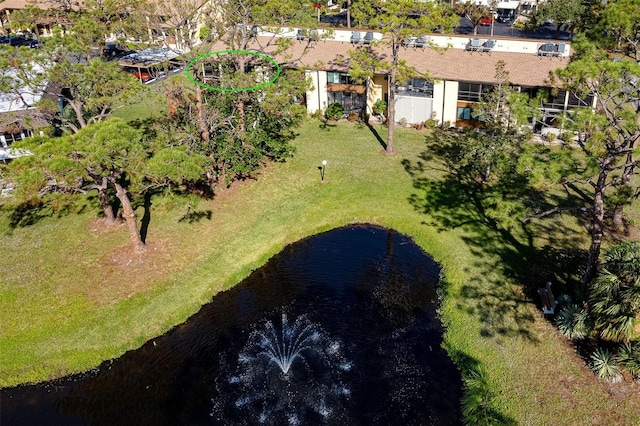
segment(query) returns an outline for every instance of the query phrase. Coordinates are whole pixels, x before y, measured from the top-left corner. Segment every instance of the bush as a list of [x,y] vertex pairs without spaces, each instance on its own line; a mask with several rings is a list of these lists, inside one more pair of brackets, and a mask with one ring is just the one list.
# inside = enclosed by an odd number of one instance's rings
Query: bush
[[429,119],[424,122],[426,129],[432,130],[436,129],[437,125],[437,121],[434,119]]
[[627,342],[621,346],[617,353],[614,360],[623,366],[636,378],[640,378],[640,345],[636,342]]
[[589,318],[587,312],[579,306],[575,304],[568,304],[567,306],[560,310],[554,321],[560,332],[570,339],[583,339],[589,336],[591,329]]
[[553,142],[556,140],[557,136],[556,134],[552,132],[549,132],[544,135],[544,139],[549,142]]
[[470,372],[464,380],[464,393],[461,404],[463,418],[466,425],[490,426],[493,425],[509,425],[510,423],[492,407],[495,397],[492,391],[484,370],[476,370]]
[[344,114],[344,108],[342,104],[338,102],[334,102],[330,104],[329,104],[325,112],[325,117],[329,120],[339,120]]
[[591,356],[592,365],[591,368],[598,376],[600,378],[606,381],[613,383],[621,381],[622,377],[618,366],[615,362],[613,354],[606,349],[598,348]]
[[387,103],[383,100],[378,100],[374,103],[372,111],[376,115],[381,115],[385,112],[387,108]]
[[313,119],[320,120],[323,118],[323,114],[321,110],[319,109],[315,111],[309,116]]

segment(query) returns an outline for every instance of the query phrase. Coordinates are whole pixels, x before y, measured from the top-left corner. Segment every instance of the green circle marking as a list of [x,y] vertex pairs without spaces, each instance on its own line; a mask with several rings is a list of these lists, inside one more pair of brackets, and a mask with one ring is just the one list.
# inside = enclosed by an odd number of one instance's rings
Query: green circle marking
[[[225,92],[242,92],[261,89],[275,82],[280,75],[281,71],[279,64],[271,57],[267,55],[252,51],[242,50],[224,50],[220,51],[210,52],[199,56],[192,60],[188,63],[185,71],[188,79],[197,85],[210,90]],[[193,64],[197,61],[215,55],[227,54],[230,53],[235,53],[252,55],[257,56],[273,64],[276,68],[276,72],[273,78],[268,81],[255,86],[243,88],[226,88],[210,86],[203,83],[199,82],[191,75],[190,70]]]

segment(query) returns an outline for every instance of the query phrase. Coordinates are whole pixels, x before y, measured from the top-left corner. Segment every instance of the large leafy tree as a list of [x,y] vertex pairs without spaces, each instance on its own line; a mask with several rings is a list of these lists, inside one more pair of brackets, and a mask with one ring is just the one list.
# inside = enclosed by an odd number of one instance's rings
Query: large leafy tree
[[136,222],[136,213],[132,203],[132,197],[143,193],[150,188],[157,188],[199,179],[202,175],[202,169],[198,157],[189,156],[185,148],[168,145],[162,139],[156,140],[144,138],[140,131],[131,127],[120,118],[91,124],[74,134],[54,139],[33,138],[23,141],[15,146],[28,149],[34,155],[20,158],[11,163],[6,177],[17,184],[16,200],[24,202],[31,200],[50,200],[51,196],[68,195],[66,196],[97,190],[106,221],[112,224],[116,219],[111,194],[115,194],[122,208],[121,216],[125,220],[134,250],[139,253],[146,249]]
[[413,68],[408,66],[405,61],[400,58],[400,50],[404,41],[412,37],[419,37],[437,30],[451,30],[458,19],[448,6],[437,2],[416,2],[405,0],[377,0],[371,1],[359,0],[352,3],[352,13],[356,20],[369,27],[374,28],[383,33],[383,39],[379,45],[390,48],[390,58],[380,54],[378,49],[362,49],[352,54],[352,61],[361,63],[354,65],[353,75],[357,78],[370,78],[375,73],[384,72],[388,74],[389,89],[388,110],[389,117],[386,154],[394,154],[394,124],[396,85],[406,82],[409,77],[421,75]]
[[67,106],[65,113],[60,116],[63,126],[67,129],[76,132],[90,124],[107,118],[116,109],[128,105],[136,99],[135,95],[146,89],[134,77],[124,72],[116,62],[108,62],[97,56],[84,63],[75,63],[64,58],[51,66],[48,71],[48,76],[51,83],[55,83],[54,87],[63,88],[59,94],[64,100]]
[[556,37],[562,26],[567,26],[570,33],[579,25],[584,17],[587,10],[586,5],[584,0],[546,0],[540,7],[536,13],[535,19],[539,22],[545,19],[550,19],[556,24]]
[[604,35],[605,41],[613,41],[609,46],[616,50],[622,51],[635,61],[636,63],[640,63],[640,0],[619,0],[606,2],[606,6],[601,12],[601,19],[596,27],[600,31],[594,35],[601,40]]
[[[625,192],[633,176],[637,171],[637,161],[634,154],[640,140],[640,124],[638,110],[640,99],[640,65],[629,61],[616,62],[596,50],[595,46],[588,44],[583,48],[579,49],[577,57],[564,70],[560,70],[556,73],[565,88],[572,90],[579,96],[595,95],[597,104],[596,111],[586,110],[571,115],[572,127],[578,134],[577,142],[586,160],[582,176],[592,189],[592,198],[590,222],[591,243],[588,262],[584,278],[585,283],[589,282],[595,275],[605,230],[606,198],[618,191]],[[622,204],[619,200],[617,208],[621,210]]]
[[[272,79],[277,71],[275,66],[256,55],[226,54],[201,59],[190,69],[195,78],[206,85],[226,90],[226,92],[209,90],[198,84],[191,93],[190,88],[176,87],[168,91],[172,106],[169,113],[174,115],[177,123],[181,123],[178,132],[194,151],[207,158],[209,166],[207,173],[209,183],[212,188],[250,175],[266,159],[281,160],[292,152],[289,142],[294,136],[292,129],[299,123],[306,113],[306,109],[300,102],[308,87],[308,82],[300,71],[286,69],[274,83],[257,89],[250,89]],[[285,24],[304,21],[306,6],[295,0],[279,1],[232,0],[224,4],[219,11],[219,19],[209,33],[212,42],[223,41],[231,50],[251,50],[266,54],[274,58],[281,57],[280,67],[285,68],[286,52],[292,41],[282,38],[277,39],[275,49],[270,45],[269,50],[257,41],[257,35],[253,28],[253,22]],[[192,57],[208,51],[209,43],[205,43],[191,53]],[[206,75],[199,70],[208,70]]]
[[477,33],[477,29],[480,24],[481,20],[486,17],[490,14],[490,10],[488,6],[480,3],[473,2],[469,0],[461,0],[454,3],[453,8],[456,13],[461,16],[464,17],[470,21],[473,27],[473,34],[476,35]]
[[[20,49],[11,54],[0,54],[0,62],[22,81],[50,92],[52,96],[61,97],[66,107],[64,113],[59,114],[59,105],[40,103],[40,107],[59,119],[64,129],[76,132],[94,122],[103,120],[111,114],[116,108],[125,106],[132,100],[133,96],[145,89],[134,78],[123,72],[116,62],[107,62],[97,55],[104,45],[105,34],[123,29],[123,22],[128,22],[131,12],[128,6],[134,7],[131,1],[94,1],[87,2],[87,7],[78,12],[71,10],[58,10],[57,13],[64,16],[66,20],[73,23],[72,30],[66,31],[60,27],[56,28],[52,37],[47,38],[43,49]],[[34,14],[46,12],[38,9],[32,9]]]

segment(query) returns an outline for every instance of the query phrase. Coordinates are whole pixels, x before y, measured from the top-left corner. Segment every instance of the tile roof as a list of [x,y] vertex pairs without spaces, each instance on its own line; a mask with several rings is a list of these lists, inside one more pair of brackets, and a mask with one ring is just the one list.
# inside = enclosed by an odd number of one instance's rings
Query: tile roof
[[[419,72],[427,74],[433,79],[488,83],[494,82],[495,68],[496,63],[501,60],[505,62],[505,68],[509,73],[509,79],[512,84],[533,87],[548,85],[547,81],[550,73],[556,69],[566,67],[569,61],[568,57],[541,57],[528,53],[493,52],[489,53],[469,52],[464,50],[451,48],[444,51],[438,51],[428,48],[401,47],[400,57]],[[334,41],[323,41],[313,42],[292,40],[292,46],[286,53],[276,56],[279,62],[288,62],[294,66],[309,69],[333,70],[346,72],[349,68],[349,51],[356,48],[350,43]],[[277,39],[268,37],[259,37],[247,48],[268,54],[275,51]],[[378,46],[374,48],[382,58],[390,58],[390,49]],[[221,43],[217,43],[212,49],[217,50],[228,49]]]

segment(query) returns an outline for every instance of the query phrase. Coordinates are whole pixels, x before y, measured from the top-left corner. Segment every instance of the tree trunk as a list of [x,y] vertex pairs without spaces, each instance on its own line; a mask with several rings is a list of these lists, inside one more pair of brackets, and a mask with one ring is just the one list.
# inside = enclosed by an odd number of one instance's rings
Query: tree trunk
[[202,89],[200,85],[196,85],[196,105],[198,117],[198,123],[202,142],[208,143],[210,139],[210,132],[209,132],[205,116],[204,105],[202,94]]
[[[604,232],[604,216],[605,212],[604,205],[604,186],[608,173],[607,171],[602,171],[600,174],[594,190],[594,195],[593,208],[591,222],[591,245],[589,251],[589,256],[583,279],[583,284],[588,285],[596,275]],[[602,167],[605,169],[609,167]]]
[[245,138],[246,128],[245,120],[245,116],[244,101],[240,95],[237,102],[238,118],[238,126],[239,136],[244,142]]
[[351,0],[347,0],[347,9],[346,14],[347,24],[347,28],[351,28],[351,15],[350,11],[351,7]]
[[395,116],[395,111],[396,75],[399,59],[399,50],[400,42],[393,41],[392,46],[392,53],[393,57],[392,61],[392,65],[390,69],[388,83],[388,116],[387,121],[388,133],[385,154],[390,155],[396,154],[393,146],[394,138]]
[[113,224],[116,220],[112,205],[106,191],[106,188],[98,188],[98,195],[103,211],[105,218],[106,223],[109,225]]
[[115,180],[112,182],[116,191],[116,195],[122,204],[123,210],[123,218],[125,219],[129,232],[130,237],[135,253],[142,253],[146,251],[146,246],[142,239],[136,223],[136,213],[132,206],[126,190]]
[[95,174],[89,169],[88,172],[95,184],[93,187],[98,191],[98,196],[105,218],[106,223],[109,225],[113,224],[116,220],[116,218],[111,201],[107,193],[108,185],[108,181],[107,177],[99,176]]
[[616,230],[619,231],[624,231],[624,205],[623,203],[619,203],[614,206],[613,219],[613,224]]

